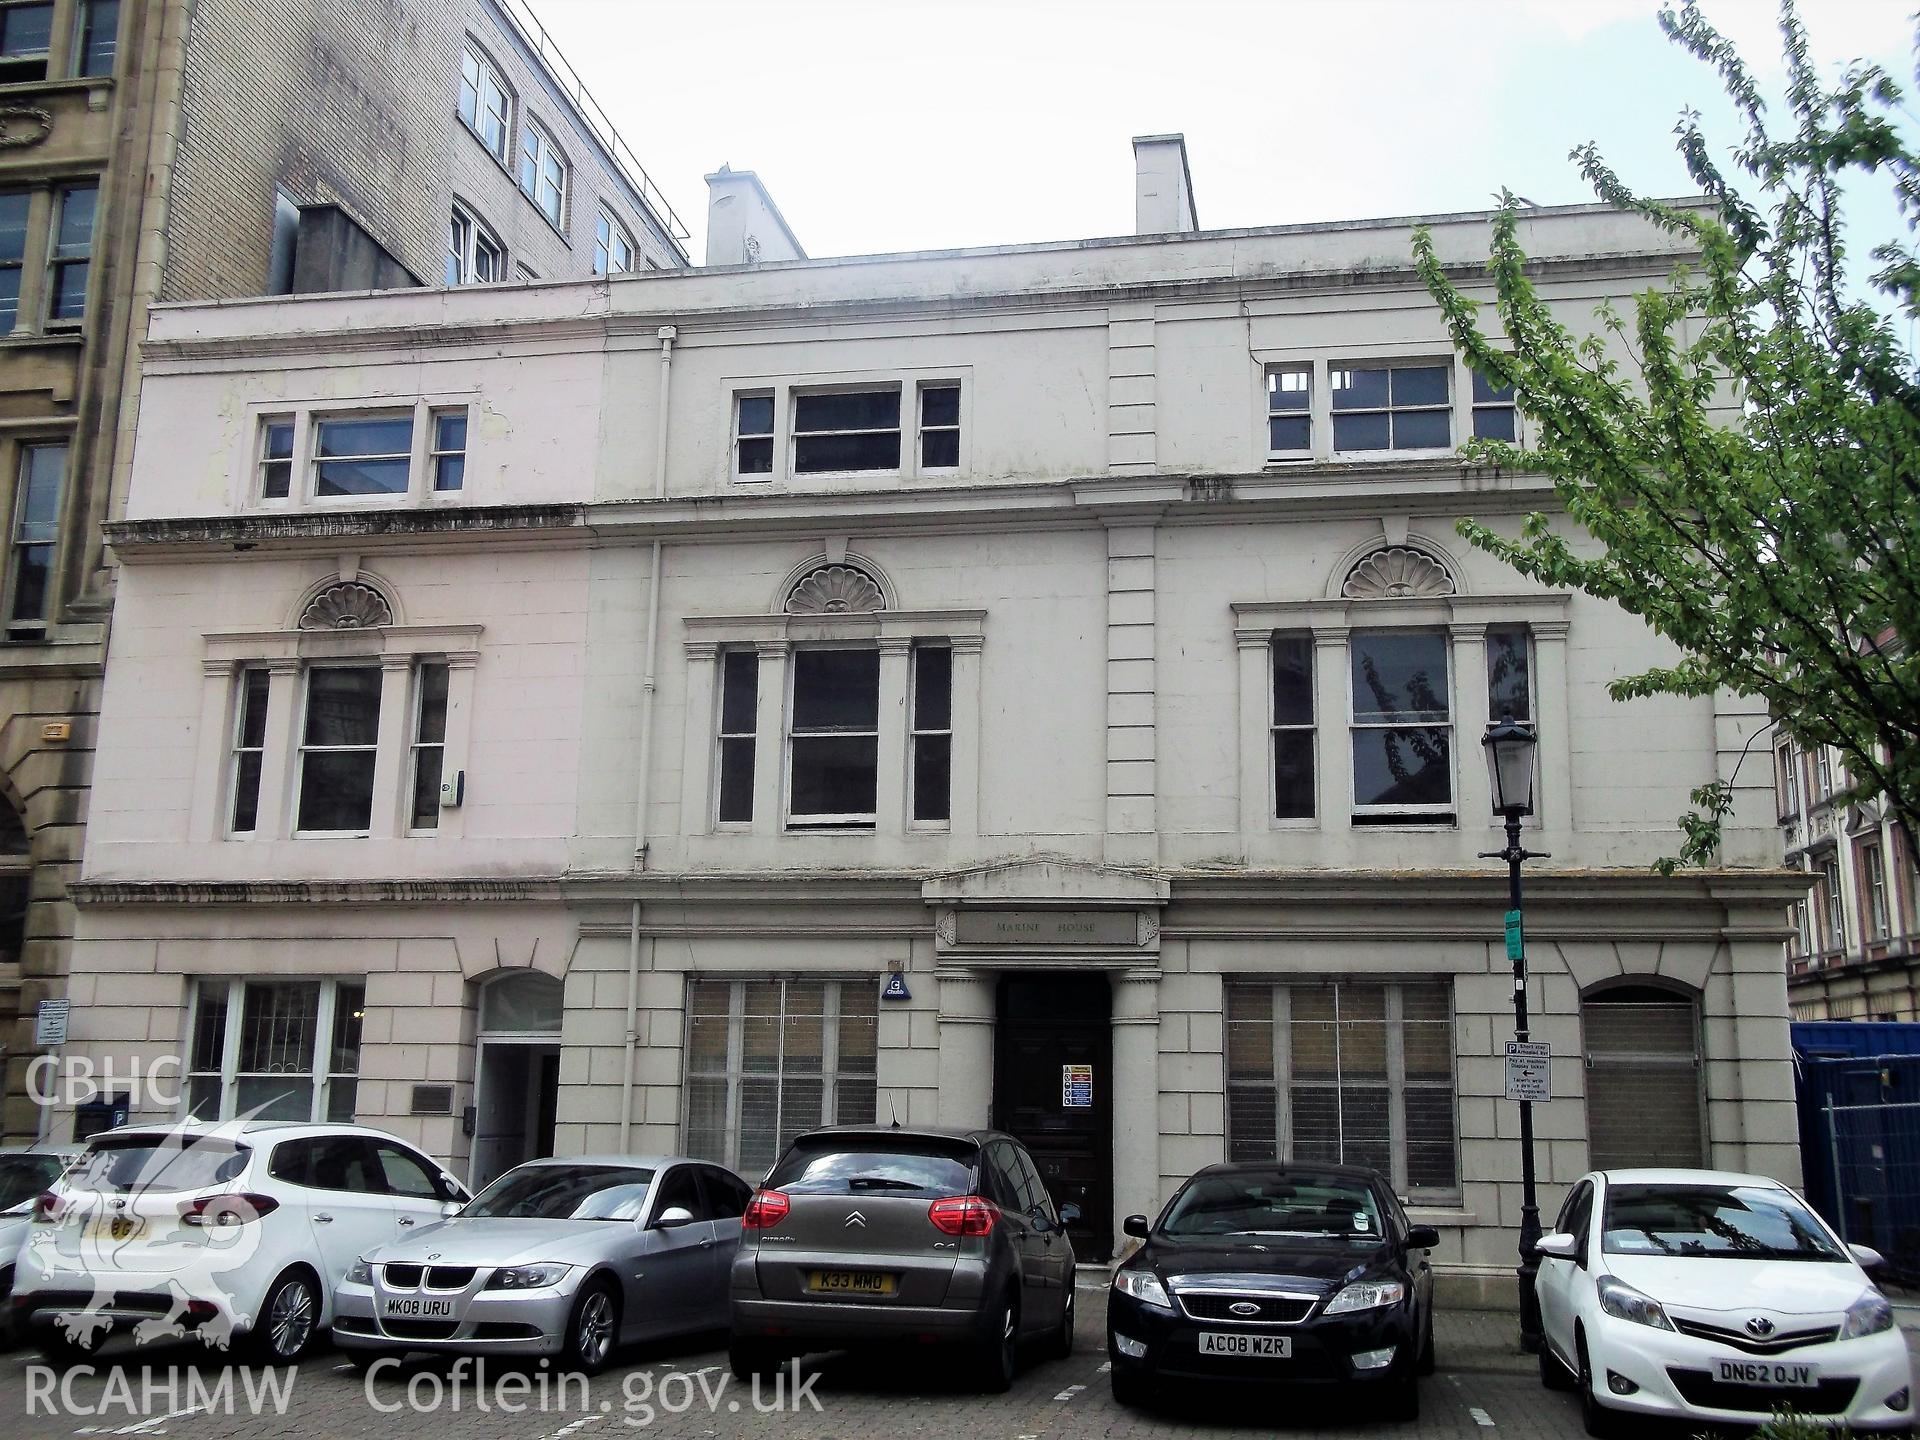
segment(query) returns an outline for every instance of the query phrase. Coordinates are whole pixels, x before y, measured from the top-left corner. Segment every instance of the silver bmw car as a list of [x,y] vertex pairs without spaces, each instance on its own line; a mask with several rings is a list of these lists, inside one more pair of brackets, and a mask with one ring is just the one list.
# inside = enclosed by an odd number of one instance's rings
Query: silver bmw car
[[591,1374],[603,1368],[616,1345],[640,1339],[728,1326],[728,1279],[751,1186],[720,1166],[683,1157],[608,1156],[537,1160],[517,1167],[495,1180],[453,1217],[402,1240],[367,1252],[348,1271],[335,1292],[333,1341],[359,1367],[412,1350],[551,1355],[569,1369]]

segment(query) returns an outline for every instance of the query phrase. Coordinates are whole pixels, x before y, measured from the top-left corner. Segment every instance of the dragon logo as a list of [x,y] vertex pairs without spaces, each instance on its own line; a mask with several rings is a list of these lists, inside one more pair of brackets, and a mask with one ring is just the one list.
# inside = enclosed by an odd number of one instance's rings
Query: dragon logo
[[238,1141],[255,1112],[216,1124],[183,1122],[166,1131],[148,1131],[152,1144],[94,1149],[60,1181],[47,1214],[33,1223],[17,1264],[18,1292],[39,1277],[56,1277],[54,1288],[84,1277],[93,1287],[85,1308],[56,1314],[56,1323],[69,1343],[96,1350],[127,1311],[149,1312],[132,1327],[138,1343],[197,1337],[210,1349],[229,1350],[235,1333],[252,1326],[251,1305],[262,1297],[234,1295],[221,1281],[251,1261],[262,1241],[259,1199],[231,1189],[241,1165]]

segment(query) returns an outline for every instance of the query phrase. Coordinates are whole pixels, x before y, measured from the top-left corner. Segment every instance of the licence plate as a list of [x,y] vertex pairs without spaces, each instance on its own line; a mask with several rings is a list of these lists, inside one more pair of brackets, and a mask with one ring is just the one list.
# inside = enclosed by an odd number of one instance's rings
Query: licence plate
[[385,1315],[393,1317],[430,1318],[453,1318],[453,1301],[449,1299],[390,1298],[385,1301]]
[[90,1223],[89,1232],[91,1239],[115,1243],[123,1243],[139,1239],[144,1233],[147,1224],[142,1218],[123,1215],[111,1215],[97,1218]]
[[895,1276],[889,1273],[832,1271],[813,1270],[809,1272],[808,1289],[814,1293],[835,1293],[891,1295],[895,1292]]
[[1259,1358],[1291,1358],[1291,1337],[1282,1336],[1214,1332],[1201,1332],[1198,1337],[1199,1354]]
[[1819,1368],[1815,1364],[1800,1362],[1718,1359],[1716,1377],[1721,1383],[1772,1388],[1813,1388],[1819,1385]]

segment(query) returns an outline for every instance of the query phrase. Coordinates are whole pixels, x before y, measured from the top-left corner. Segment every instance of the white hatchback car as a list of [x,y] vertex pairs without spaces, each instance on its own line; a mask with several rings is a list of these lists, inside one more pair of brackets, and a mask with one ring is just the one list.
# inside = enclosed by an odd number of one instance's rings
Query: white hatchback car
[[1539,1242],[1538,1292],[1544,1341],[1539,1364],[1549,1388],[1578,1387],[1588,1433],[1608,1437],[1639,1416],[1756,1424],[1781,1407],[1850,1426],[1854,1431],[1908,1430],[1912,1423],[1912,1367],[1890,1306],[1865,1272],[1881,1258],[1866,1247],[1848,1247],[1791,1189],[1765,1177],[1695,1170],[1620,1170],[1591,1173],[1573,1186],[1552,1232]]
[[131,1322],[136,1341],[180,1338],[191,1333],[221,1350],[238,1340],[253,1359],[282,1364],[298,1359],[320,1329],[330,1324],[334,1288],[361,1253],[440,1220],[470,1199],[465,1187],[411,1145],[383,1132],[353,1125],[267,1122],[188,1123],[173,1127],[127,1127],[95,1136],[80,1161],[40,1197],[16,1265],[12,1312],[51,1358],[69,1362],[86,1356],[119,1323]]

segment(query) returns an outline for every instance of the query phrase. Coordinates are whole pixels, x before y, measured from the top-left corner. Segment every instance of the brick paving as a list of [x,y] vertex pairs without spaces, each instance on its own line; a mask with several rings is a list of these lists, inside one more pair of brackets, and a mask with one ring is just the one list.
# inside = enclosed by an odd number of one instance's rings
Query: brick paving
[[[1214,1390],[1170,1396],[1151,1412],[1126,1410],[1113,1403],[1105,1373],[1103,1291],[1082,1290],[1080,1334],[1071,1358],[1029,1363],[1007,1395],[974,1394],[951,1364],[830,1360],[807,1368],[820,1409],[755,1414],[752,1395],[727,1376],[724,1351],[715,1337],[623,1354],[618,1364],[583,1389],[577,1380],[540,1409],[537,1390],[494,1396],[480,1409],[467,1379],[455,1409],[448,1364],[415,1365],[370,1387],[330,1349],[321,1349],[298,1369],[284,1414],[198,1409],[189,1385],[215,1386],[229,1378],[241,1396],[241,1375],[179,1349],[131,1359],[116,1341],[106,1356],[123,1360],[113,1373],[76,1377],[66,1391],[76,1410],[51,1413],[43,1402],[29,1410],[29,1385],[47,1383],[33,1351],[0,1352],[0,1434],[9,1437],[137,1436],[210,1437],[474,1437],[479,1440],[593,1440],[640,1432],[690,1440],[760,1440],[777,1435],[803,1440],[857,1440],[880,1435],[925,1440],[1141,1440],[1177,1434],[1336,1436],[1362,1440],[1556,1440],[1583,1434],[1575,1401],[1540,1387],[1533,1359],[1518,1348],[1513,1314],[1442,1311],[1436,1322],[1439,1374],[1422,1383],[1423,1418],[1411,1425],[1387,1424],[1339,1401],[1309,1402],[1268,1391],[1243,1396]],[[441,1406],[421,1414],[407,1408],[409,1388],[423,1403],[439,1393]],[[519,1414],[503,1411],[495,1400],[526,1405]]]

